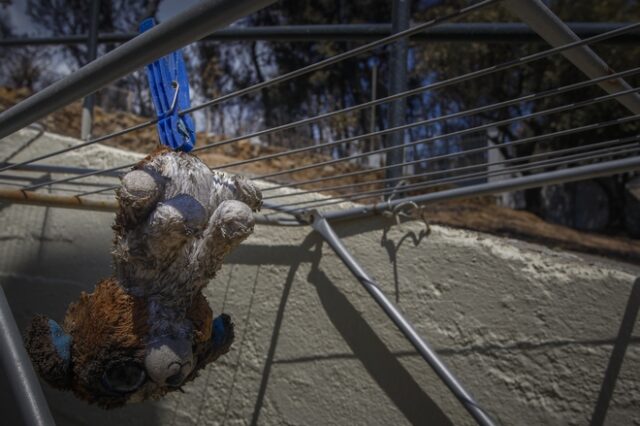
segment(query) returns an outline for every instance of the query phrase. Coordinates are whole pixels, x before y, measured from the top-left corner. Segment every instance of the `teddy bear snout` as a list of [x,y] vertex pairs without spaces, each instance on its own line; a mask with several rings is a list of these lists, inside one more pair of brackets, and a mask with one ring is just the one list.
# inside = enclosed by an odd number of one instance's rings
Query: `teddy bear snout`
[[157,385],[176,387],[180,386],[193,369],[193,354],[190,340],[184,339],[174,339],[166,338],[153,343],[147,351],[145,359],[145,366],[148,375]]

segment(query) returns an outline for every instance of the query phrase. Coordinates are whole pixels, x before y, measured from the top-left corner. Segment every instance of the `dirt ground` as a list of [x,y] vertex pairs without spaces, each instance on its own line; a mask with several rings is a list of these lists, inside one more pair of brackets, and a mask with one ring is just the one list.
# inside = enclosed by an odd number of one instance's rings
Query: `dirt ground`
[[[543,244],[550,247],[607,256],[633,263],[640,264],[640,240],[623,237],[582,232],[569,228],[545,222],[533,213],[501,207],[486,198],[445,202],[425,207],[425,213],[430,223],[438,224],[516,238]],[[280,152],[283,148],[258,146],[244,140],[215,148],[198,155],[212,167]],[[252,176],[259,176],[304,165],[329,160],[326,156],[307,152],[302,154],[270,159],[247,164],[228,170]],[[50,115],[41,121],[49,132],[75,137],[79,137],[81,104],[76,102]],[[98,107],[94,111],[94,137],[98,137],[147,121],[146,118],[122,112],[107,112]],[[155,125],[106,141],[104,144],[147,154],[158,145]],[[357,164],[340,163],[312,169],[291,175],[280,176],[271,180],[286,183],[331,176],[362,170]],[[302,189],[316,189],[321,191],[328,186],[365,182],[383,178],[381,171],[304,186]],[[27,91],[13,90],[0,87],[0,111],[28,96]],[[223,138],[206,138],[204,134],[198,134],[198,146],[218,141]],[[375,184],[359,186],[360,192],[381,188]],[[360,202],[372,202],[374,198],[360,200]],[[328,192],[335,195],[340,192]]]

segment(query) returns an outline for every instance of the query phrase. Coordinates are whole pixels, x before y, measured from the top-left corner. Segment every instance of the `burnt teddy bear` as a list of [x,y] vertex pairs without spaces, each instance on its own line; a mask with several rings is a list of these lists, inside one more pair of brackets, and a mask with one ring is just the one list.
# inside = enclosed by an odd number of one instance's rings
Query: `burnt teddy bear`
[[201,290],[220,268],[224,257],[254,230],[253,212],[261,207],[261,192],[247,179],[212,171],[196,157],[185,153],[161,150],[146,158],[124,176],[117,194],[119,206],[114,227],[115,235],[113,257],[115,269],[114,276],[99,283],[92,294],[82,293],[79,300],[69,306],[62,326],[43,316],[34,317],[26,339],[26,347],[39,374],[54,387],[73,391],[78,397],[107,408],[159,397],[193,379],[199,370],[228,351],[233,340],[233,326],[228,315],[223,314],[215,318]]

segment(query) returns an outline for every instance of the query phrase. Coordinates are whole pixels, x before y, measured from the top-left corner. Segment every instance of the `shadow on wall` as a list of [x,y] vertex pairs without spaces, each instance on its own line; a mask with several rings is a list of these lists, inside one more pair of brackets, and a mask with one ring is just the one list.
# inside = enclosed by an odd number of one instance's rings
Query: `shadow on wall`
[[[424,391],[347,299],[320,268],[322,241],[316,234],[310,234],[301,245],[276,247],[243,246],[230,257],[228,263],[245,264],[249,263],[285,265],[290,267],[275,320],[251,420],[251,424],[258,424],[273,364],[287,301],[299,266],[304,262],[312,265],[308,280],[314,287],[331,322],[370,375],[411,424],[421,424],[425,418],[431,418],[436,425],[452,424],[442,411]],[[78,253],[65,250],[63,246],[45,247],[48,242],[43,240],[37,252],[21,267],[2,277],[2,284],[20,329],[24,333],[33,315],[43,314],[59,321],[63,319],[68,304],[77,299],[81,291],[91,291],[100,278],[110,274],[110,266],[107,262],[97,270],[93,267],[80,265],[95,263],[95,259],[105,259],[105,251],[112,242],[106,241],[93,244],[78,257]],[[78,400],[69,392],[60,392],[43,383],[43,388],[57,425],[158,425],[165,417],[159,411],[164,409],[151,401],[107,411]],[[3,413],[3,418],[13,425],[20,425],[11,391],[6,388],[6,380],[0,380],[0,409]],[[379,228],[381,222],[365,226]]]
[[318,266],[321,255],[318,244],[316,261],[308,277],[309,282],[315,286],[323,306],[333,324],[355,355],[363,364],[369,374],[403,414],[409,422],[415,425],[422,424],[426,419],[430,419],[430,424],[439,425],[451,425],[451,422],[437,405],[423,390],[409,373],[348,300],[338,289]]
[[[246,259],[265,259],[277,264],[283,264],[282,260],[298,258],[313,265],[307,278],[317,291],[323,307],[331,322],[352,351],[354,357],[360,361],[373,379],[411,424],[423,424],[425,419],[430,419],[430,424],[443,426],[453,424],[438,406],[424,391],[355,308],[319,267],[322,256],[322,240],[317,234],[310,234],[300,246],[279,247],[277,252],[271,249],[264,253],[255,246],[240,249],[234,257]],[[254,408],[251,425],[259,424],[260,413],[263,406],[284,316],[286,305],[296,273],[301,263],[286,263],[290,266],[274,324],[268,352],[263,370],[258,394]],[[283,252],[294,251],[294,256],[283,256]]]

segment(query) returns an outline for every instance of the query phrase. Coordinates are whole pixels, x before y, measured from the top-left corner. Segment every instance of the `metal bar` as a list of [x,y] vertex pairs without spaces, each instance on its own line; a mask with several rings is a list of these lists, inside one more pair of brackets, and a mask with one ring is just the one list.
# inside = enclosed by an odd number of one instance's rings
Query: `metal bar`
[[[633,117],[612,120],[605,122],[594,123],[587,125],[532,137],[526,138],[504,143],[496,146],[489,146],[483,147],[421,159],[413,160],[405,162],[403,166],[413,165],[419,163],[426,163],[439,160],[466,155],[473,153],[485,152],[502,147],[515,146],[535,141],[539,141],[555,137],[564,136],[577,133],[584,131],[597,129],[627,122],[637,120],[640,116],[631,116]],[[264,189],[263,192],[284,187],[294,187],[324,181],[341,179],[354,176],[372,173],[379,171],[386,168],[386,165],[378,168],[365,170],[360,170],[339,175],[322,177],[303,181],[283,184]]]
[[[392,34],[391,24],[373,24],[293,25],[258,27],[225,28],[203,38],[199,41],[275,41],[298,42],[325,41],[372,41]],[[535,43],[543,42],[537,34],[528,25],[520,23],[479,23],[447,23],[411,36],[413,41],[426,42],[446,42]],[[0,46],[5,47],[33,46],[86,44],[87,34],[65,36],[10,38],[0,39]],[[626,23],[608,22],[570,22],[566,25],[581,38],[589,37],[624,26]],[[137,33],[100,33],[98,37],[98,44],[113,43],[124,43],[136,37]],[[610,42],[617,44],[628,44],[640,42],[640,32],[633,32]]]
[[[259,161],[281,157],[299,153],[328,147],[343,143],[352,142],[357,142],[387,134],[399,130],[429,125],[451,119],[491,111],[519,103],[525,102],[529,102],[568,92],[592,85],[610,77],[601,77],[596,79],[580,82],[540,92],[522,96],[518,98],[482,106],[419,121],[399,126],[377,131],[370,131],[370,133],[355,136],[338,140],[289,150],[224,164],[216,167],[219,169],[234,167]],[[630,76],[640,73],[640,67],[628,70],[610,75],[612,76]],[[242,138],[248,138],[253,137],[250,135],[246,135]],[[218,143],[223,143],[227,141],[221,141]],[[372,107],[372,111],[376,110]]]
[[361,217],[375,215],[394,207],[400,203],[412,201],[421,204],[427,204],[454,199],[461,199],[538,187],[546,185],[557,184],[635,171],[640,169],[640,156],[636,157],[614,160],[593,164],[521,177],[518,177],[503,181],[492,182],[452,189],[395,200],[331,212],[325,214],[326,219],[330,221],[346,220]]
[[410,323],[385,295],[380,289],[378,285],[365,271],[346,248],[325,217],[316,212],[313,215],[312,228],[319,233],[358,280],[413,346],[479,425],[490,425],[494,424],[487,414],[464,388],[441,360],[433,349],[423,340]]
[[[392,181],[403,180],[409,180],[434,176],[444,174],[457,173],[461,171],[483,168],[496,165],[503,165],[520,162],[542,157],[549,157],[554,155],[584,151],[595,148],[610,147],[619,144],[637,140],[640,136],[634,136],[627,138],[610,140],[602,142],[570,148],[540,153],[521,157],[517,157],[490,163],[484,163],[427,172],[406,176],[395,177]],[[359,182],[294,192],[263,197],[263,200],[269,200],[279,198],[283,198],[301,195],[309,193],[332,191],[346,189],[352,189],[357,187],[390,182],[388,178],[380,179]],[[502,147],[498,145],[493,148],[498,149]],[[100,192],[108,190],[106,189],[101,189]],[[465,153],[463,150],[460,154]]]
[[0,286],[0,357],[3,369],[16,400],[18,408],[21,413],[24,424],[30,426],[54,426],[55,423],[30,360],[23,345],[23,340],[13,317],[2,286]]
[[[562,46],[510,61],[502,64],[431,84],[399,94],[371,101],[358,105],[290,123],[213,143],[196,148],[193,153],[224,145],[244,139],[261,136],[307,124],[338,115],[378,105],[396,99],[425,91],[438,89],[474,78],[507,69],[552,55],[575,46],[607,39],[611,37],[616,37],[640,27],[640,24],[632,24],[615,30],[573,43],[567,46]],[[153,124],[158,120],[149,120],[149,121],[73,146],[37,157],[18,164],[23,165],[43,159],[52,157],[69,151],[87,146],[146,127]],[[253,90],[255,86],[240,90],[216,99],[210,102],[215,102],[241,95],[247,90]],[[280,82],[271,80],[260,84],[266,86]],[[135,162],[121,167],[121,169],[133,166]],[[280,77],[293,78],[290,73]],[[10,168],[0,168],[0,172]],[[314,67],[324,62],[312,65]],[[391,131],[387,129],[381,132]],[[299,148],[297,152],[303,150]],[[315,148],[311,147],[304,150]]]
[[206,0],[199,2],[184,12],[140,35],[83,67],[74,73],[55,83],[0,114],[0,138],[5,137],[52,112],[99,89],[147,64],[251,13],[276,1],[274,0]]
[[[471,173],[460,176],[452,176],[434,180],[430,180],[399,186],[362,192],[357,192],[329,197],[322,200],[311,200],[281,204],[281,208],[297,207],[296,212],[345,202],[377,197],[387,196],[410,190],[417,191],[424,191],[444,185],[452,185],[484,178],[508,175],[548,167],[561,167],[580,161],[596,160],[601,158],[633,153],[637,152],[640,147],[627,145],[611,150],[611,149],[596,151],[596,154],[590,153],[585,153],[559,158],[555,158],[534,162],[530,164],[518,165],[503,169]],[[305,205],[304,209],[299,207]]]
[[[408,38],[403,38],[390,45],[389,60],[389,95],[406,92],[407,88],[407,66]],[[392,32],[397,33],[405,30],[409,27],[410,11],[410,0],[394,0],[392,10]],[[389,106],[389,111],[388,115],[389,127],[394,128],[404,125],[406,112],[406,97],[393,101]],[[386,157],[386,164],[393,167],[386,169],[386,177],[392,179],[402,175],[402,167],[398,165],[404,162],[404,150],[394,149]],[[404,142],[405,130],[400,130],[388,134],[385,141],[385,147],[400,147]]]
[[596,160],[606,157],[635,153],[640,149],[637,145],[628,145],[612,149],[597,150],[592,153],[585,153],[539,161],[529,164],[519,165],[504,169],[479,172],[458,176],[454,176],[388,188],[362,192],[358,192],[326,198],[322,200],[310,200],[279,205],[283,208],[288,208],[292,206],[299,207],[304,204],[305,208],[296,208],[296,212],[312,209],[328,205],[338,204],[347,201],[352,201],[379,196],[387,196],[411,190],[425,190],[447,184],[455,184],[490,177],[502,176],[547,167],[561,167],[580,161]]
[[102,200],[55,194],[37,192],[21,190],[5,189],[0,188],[0,199],[12,203],[45,206],[53,206],[70,208],[75,209],[99,211],[115,211],[117,207],[116,200]]
[[[344,157],[306,165],[267,174],[257,176],[257,178],[265,179],[315,168],[347,161],[376,154],[407,148],[421,144],[435,141],[456,136],[461,136],[486,130],[492,127],[508,124],[521,120],[572,110],[594,104],[611,100],[626,93],[632,93],[640,91],[640,88],[635,88],[619,93],[604,95],[598,97],[572,103],[532,113],[478,126],[418,140],[410,142],[397,146],[386,147],[376,150]],[[393,164],[384,167],[393,167]]]
[[[87,42],[87,63],[88,63],[96,59],[97,55],[98,17],[99,19],[100,4],[100,0],[91,0],[89,20],[89,34]],[[95,94],[93,93],[84,98],[82,110],[81,131],[80,138],[85,141],[90,139],[91,137],[93,122],[93,110],[95,103]]]
[[[209,101],[180,112],[182,114],[190,112],[225,101],[232,98],[257,91],[270,86],[325,67],[374,48],[390,43],[399,38],[398,34],[386,38],[334,56],[330,58],[264,82],[234,92]],[[192,152],[208,149],[249,137],[254,137],[294,127],[316,121],[346,112],[380,104],[387,101],[383,99],[358,106],[314,117],[263,131],[257,132],[249,136],[234,138],[197,148]],[[499,0],[485,0],[479,3],[457,11],[449,15],[429,21],[407,30],[401,33],[407,35],[414,34],[452,19],[461,17],[474,11],[479,8]],[[41,156],[28,162],[52,157],[72,149],[77,149],[89,145],[154,124],[158,120],[152,120],[84,143],[71,148],[64,149]],[[622,29],[617,29],[609,34],[613,35],[630,31],[629,27]],[[0,138],[4,137],[2,133],[2,128],[4,112],[0,116]],[[608,34],[597,36],[607,39]]]
[[157,119],[153,119],[128,128],[95,138],[91,140],[74,145],[68,147],[60,150],[38,156],[25,161],[0,167],[0,172],[1,172],[15,168],[19,168],[41,160],[49,158],[68,152],[79,149],[116,137],[135,131],[145,128],[156,123]]
[[[261,179],[286,174],[349,160],[381,152],[385,152],[392,149],[400,149],[438,139],[476,132],[482,129],[486,129],[496,125],[510,123],[522,119],[535,117],[546,114],[578,108],[598,102],[607,101],[621,94],[610,94],[578,102],[571,104],[549,109],[526,115],[483,125],[450,133],[445,135],[415,141],[396,147],[385,148],[378,150],[339,159],[316,163],[270,174],[258,176],[254,178]],[[541,140],[548,137],[569,134],[590,129],[617,124],[621,124],[630,121],[636,120],[639,116],[630,116],[602,123],[596,123],[553,133],[529,138],[517,142],[522,143],[529,142],[532,140]],[[50,185],[73,181],[80,179],[105,173],[121,170],[136,165],[132,163],[101,170],[103,171],[94,171],[70,177],[52,180],[28,186],[23,189],[31,190]],[[413,160],[413,163],[424,161],[425,160]],[[390,166],[385,166],[377,169],[386,168]],[[478,149],[490,149],[486,147]],[[639,88],[631,90],[640,90]]]
[[[263,130],[213,143],[196,148],[192,152],[197,152],[221,146],[244,139],[261,136],[307,124],[342,114],[358,111],[398,99],[422,93],[428,90],[441,89],[452,85],[513,68],[528,63],[548,57],[571,48],[618,36],[619,35],[640,28],[640,23],[635,23],[613,31],[586,39],[533,54],[451,78],[399,93],[338,110],[326,113]],[[353,53],[361,48],[357,48],[304,68],[223,96],[185,110],[187,112],[216,104],[223,101],[255,91],[275,84],[284,82],[310,71],[320,69],[333,63],[336,58],[345,59],[344,55]],[[397,34],[409,32],[414,29],[410,29]],[[387,38],[395,40],[394,36]]]
[[[507,0],[504,5],[513,13],[524,21],[552,46],[561,46],[581,39],[540,0]],[[613,73],[611,69],[589,46],[583,46],[579,48],[564,51],[563,55],[585,74],[590,78],[594,78]],[[621,78],[603,81],[599,84],[602,89],[609,93],[616,93],[630,88],[629,84]],[[640,94],[630,94],[617,100],[634,114],[640,114]]]
[[[38,165],[40,164],[32,164],[20,165],[17,163],[0,163],[0,169],[6,167],[18,171],[38,172],[49,173],[74,174],[82,174],[90,172],[97,171],[96,169],[90,169],[78,167],[61,166],[46,164]],[[122,173],[116,172],[108,172],[103,174],[110,177],[118,177],[122,176]],[[0,176],[1,180],[5,176]]]
[[83,197],[89,195],[98,194],[110,191],[114,191],[118,189],[121,185],[113,185],[115,186],[111,186],[104,188],[98,189],[90,191],[87,191],[76,194],[76,196],[81,197]]
[[309,65],[260,83],[258,83],[230,94],[224,95],[183,111],[180,113],[188,113],[223,102],[234,97],[252,93],[263,89],[327,67],[344,60],[386,45],[404,37],[419,33],[429,28],[437,26],[451,20],[460,18],[491,4],[498,2],[500,0],[483,0],[471,5],[457,10],[447,15],[439,17],[384,38],[333,56],[313,64]]
[[[11,203],[20,204],[63,208],[94,211],[113,212],[117,212],[118,204],[115,199],[102,200],[90,198],[84,198],[80,196],[84,194],[69,195],[65,195],[33,192],[16,189],[8,189],[0,188],[0,200]],[[299,226],[305,223],[291,217],[282,217],[280,216],[272,217],[261,214],[255,214],[254,216],[256,223],[264,225],[293,226]],[[3,331],[0,317],[0,332]],[[0,355],[3,349],[0,346]]]

